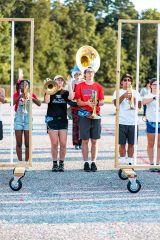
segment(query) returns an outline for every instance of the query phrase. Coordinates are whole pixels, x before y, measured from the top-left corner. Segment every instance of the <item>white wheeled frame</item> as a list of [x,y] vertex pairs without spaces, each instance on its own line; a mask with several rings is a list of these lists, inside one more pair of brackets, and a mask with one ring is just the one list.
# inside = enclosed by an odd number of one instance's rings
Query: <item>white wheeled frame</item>
[[[118,142],[119,136],[119,98],[120,80],[121,58],[121,46],[122,24],[136,24],[138,25],[137,30],[137,55],[136,76],[136,90],[138,91],[139,84],[139,80],[140,46],[140,28],[141,24],[152,24],[157,25],[157,81],[160,82],[160,20],[130,20],[120,19],[118,22],[118,31],[117,52],[117,60],[116,81],[116,121],[115,126],[116,124],[115,145],[115,168],[119,168],[118,176],[123,180],[129,180],[127,185],[127,189],[132,193],[136,193],[140,191],[141,187],[141,184],[139,180],[137,180],[137,175],[134,169],[149,169],[153,168],[154,169],[155,167],[160,170],[160,166],[156,166],[157,148],[157,147],[154,148],[154,165],[152,166],[144,164],[137,165],[137,134],[135,134],[135,145],[134,164],[132,165],[123,165],[119,164],[118,157],[118,150],[119,146]],[[158,136],[158,102],[157,100],[156,119],[155,145],[156,146],[157,146]],[[138,100],[137,98],[136,105],[136,116],[135,123],[136,121],[135,129],[135,133],[137,133],[138,115]],[[158,100],[159,93],[159,89],[158,87],[157,94],[157,98]]]
[[[22,183],[21,178],[25,176],[25,172],[27,167],[32,167],[32,120],[31,122],[32,116],[32,101],[33,81],[33,65],[34,35],[34,19],[32,18],[0,18],[0,22],[11,22],[12,31],[11,42],[11,149],[10,162],[8,163],[4,162],[0,162],[0,167],[1,169],[14,167],[13,174],[13,176],[9,182],[9,184],[10,188],[14,191],[19,191],[22,187]],[[15,27],[15,23],[18,22],[22,22],[20,23],[29,22],[30,24],[30,114],[30,120],[29,141],[29,160],[27,163],[23,163],[13,162],[13,136],[14,138],[13,131],[13,124],[14,120],[13,111],[13,104],[14,74],[14,43]]]

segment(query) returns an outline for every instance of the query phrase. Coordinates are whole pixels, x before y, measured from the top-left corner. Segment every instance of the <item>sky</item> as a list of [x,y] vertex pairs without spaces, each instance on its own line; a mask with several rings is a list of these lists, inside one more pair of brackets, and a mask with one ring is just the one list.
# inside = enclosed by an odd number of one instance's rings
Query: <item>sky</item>
[[150,8],[154,9],[155,7],[160,13],[160,0],[131,0],[135,6],[136,9],[139,13],[143,10]]

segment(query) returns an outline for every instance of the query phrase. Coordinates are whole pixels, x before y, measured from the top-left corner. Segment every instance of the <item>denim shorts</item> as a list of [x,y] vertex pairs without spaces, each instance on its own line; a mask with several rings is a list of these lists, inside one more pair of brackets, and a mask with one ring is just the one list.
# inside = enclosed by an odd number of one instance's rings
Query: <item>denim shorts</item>
[[29,114],[17,114],[16,112],[14,120],[14,129],[17,130],[29,130]]
[[[146,129],[147,133],[155,133],[156,129],[156,123],[147,121],[146,124]],[[158,133],[160,133],[160,123],[158,123]]]
[[0,140],[4,139],[3,138],[3,125],[1,120],[0,122]]

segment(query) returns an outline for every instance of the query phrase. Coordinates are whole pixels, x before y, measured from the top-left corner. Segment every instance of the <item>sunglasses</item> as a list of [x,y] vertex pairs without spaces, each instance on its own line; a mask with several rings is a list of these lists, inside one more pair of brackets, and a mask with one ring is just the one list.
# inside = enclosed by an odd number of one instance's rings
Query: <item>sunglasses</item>
[[127,82],[131,82],[131,79],[129,78],[124,78],[123,81],[125,82],[129,81]]

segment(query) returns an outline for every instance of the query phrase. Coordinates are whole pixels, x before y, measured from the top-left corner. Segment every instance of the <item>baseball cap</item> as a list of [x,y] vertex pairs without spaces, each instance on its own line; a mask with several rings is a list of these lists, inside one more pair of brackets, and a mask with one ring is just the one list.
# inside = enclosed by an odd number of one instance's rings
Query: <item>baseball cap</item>
[[56,75],[54,78],[54,80],[56,80],[60,78],[64,80],[62,81],[65,81],[64,77],[61,75]]

